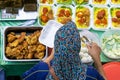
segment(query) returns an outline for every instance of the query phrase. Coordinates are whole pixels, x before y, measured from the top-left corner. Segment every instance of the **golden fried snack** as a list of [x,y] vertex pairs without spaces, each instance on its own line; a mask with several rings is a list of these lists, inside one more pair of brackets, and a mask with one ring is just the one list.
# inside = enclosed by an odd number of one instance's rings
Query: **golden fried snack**
[[29,53],[37,52],[36,51],[37,46],[35,45],[31,45],[33,46],[29,46],[28,49]]
[[40,53],[35,53],[34,56],[35,58],[42,59],[44,56],[44,52],[38,52]]
[[24,57],[25,56],[21,54],[17,56],[16,59],[23,59]]
[[12,52],[12,51],[11,47],[6,47],[5,54],[6,52],[6,56],[10,56]]
[[[42,59],[44,57],[45,53],[46,47],[40,43],[39,43],[38,39],[40,35],[41,31],[39,30],[35,31],[33,34],[27,35],[26,36],[26,32],[21,32],[20,36],[19,34],[14,34],[16,33],[12,32],[6,36],[10,37],[9,38],[9,43],[7,38],[8,45],[7,43],[6,46],[7,44],[6,49],[5,53],[8,58],[13,59],[35,59],[33,58],[37,59],[35,58],[40,59]],[[13,36],[15,37],[13,40]]]
[[38,52],[45,51],[46,47],[43,45],[41,44],[37,46],[36,51]]
[[26,58],[28,59],[32,59],[33,57],[33,53],[28,53],[28,54]]
[[25,40],[26,32],[22,32],[19,38],[18,39],[19,43],[23,42],[24,38]]
[[30,35],[26,36],[25,37],[25,38],[28,44],[31,45],[31,39]]
[[38,40],[37,36],[33,36],[32,38],[31,36],[31,44],[33,45],[37,43],[38,41]]
[[7,35],[7,41],[9,42],[13,42],[16,38],[15,34],[16,33],[12,32],[11,33]]
[[28,48],[28,42],[27,41],[23,41],[22,46],[25,50],[26,49]]
[[13,47],[19,46],[17,45],[22,42],[24,40],[26,33],[24,32],[22,32],[19,38],[14,40],[11,44],[10,42],[10,46]]
[[20,53],[23,49],[23,46],[21,45],[19,45],[16,47],[19,51],[20,49]]
[[39,37],[41,33],[42,32],[38,30],[34,32],[33,35]]
[[6,47],[6,56],[14,58],[20,54],[20,51],[16,48],[14,48]]
[[9,43],[9,46],[12,47],[16,47],[19,43],[18,39],[17,39],[11,43]]
[[21,54],[20,50],[16,49],[18,48],[13,48],[12,51],[12,55],[13,57],[17,57],[20,53]]
[[31,36],[31,44],[37,44],[38,40],[38,38],[40,35],[40,31],[38,30],[34,32]]

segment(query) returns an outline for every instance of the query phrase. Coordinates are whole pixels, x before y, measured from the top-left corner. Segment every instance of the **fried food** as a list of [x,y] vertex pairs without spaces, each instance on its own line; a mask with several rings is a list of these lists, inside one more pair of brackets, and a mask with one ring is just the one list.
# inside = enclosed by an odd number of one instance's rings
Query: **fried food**
[[42,59],[44,56],[44,52],[38,52],[40,53],[35,53],[34,56],[35,58]]
[[10,32],[7,36],[7,42],[5,50],[6,57],[10,59],[42,59],[44,57],[46,49],[46,47],[40,43],[39,43],[38,39],[40,35],[41,31],[39,30],[37,30],[31,34],[27,35],[26,32],[22,32],[19,34],[14,33],[16,32]]
[[16,38],[15,34],[16,33],[12,32],[6,36],[8,37],[7,40],[8,38],[8,42],[13,42]]
[[[15,39],[16,38],[16,36],[13,37],[13,36],[10,36],[10,34],[8,34],[8,39],[9,41],[8,42],[10,42],[13,41],[12,43],[10,43],[10,45],[11,47],[15,47],[18,46],[24,39],[26,34],[27,34],[24,32],[21,33],[21,35],[17,39]],[[13,40],[14,40],[14,41]]]

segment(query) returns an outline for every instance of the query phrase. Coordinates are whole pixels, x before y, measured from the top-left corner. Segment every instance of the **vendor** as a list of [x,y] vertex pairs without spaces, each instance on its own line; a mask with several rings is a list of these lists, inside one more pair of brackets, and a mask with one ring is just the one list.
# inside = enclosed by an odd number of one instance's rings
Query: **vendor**
[[[57,31],[55,36],[54,47],[50,56],[46,59],[45,60],[40,62],[31,69],[24,73],[23,76],[23,80],[105,80],[106,78],[102,68],[102,65],[100,61],[100,54],[101,50],[99,46],[97,44],[93,43],[90,44],[92,45],[87,45],[88,49],[88,51],[92,57],[94,61],[96,68],[96,70],[94,67],[86,65],[81,63],[81,60],[79,54],[81,46],[80,36],[75,24],[71,21],[69,22],[63,26]],[[51,63],[52,61],[52,65],[50,65]]]

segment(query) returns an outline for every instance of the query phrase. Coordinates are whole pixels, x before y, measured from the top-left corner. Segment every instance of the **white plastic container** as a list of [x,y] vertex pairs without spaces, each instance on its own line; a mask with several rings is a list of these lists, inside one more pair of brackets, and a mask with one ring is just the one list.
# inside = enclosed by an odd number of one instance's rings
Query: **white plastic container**
[[[90,6],[80,5],[82,6],[75,6],[75,10],[74,21],[76,24],[78,29],[81,30],[87,29],[88,31],[92,26],[92,12],[93,14],[92,9]],[[84,27],[84,25],[82,25],[80,26],[78,22],[77,22],[79,18],[78,18],[76,14],[77,14],[77,7],[79,11],[78,12],[82,10],[82,7],[84,10],[84,8],[89,10],[90,14],[89,19],[89,26]],[[82,12],[85,13],[85,11]],[[86,13],[87,13],[87,12],[86,11]],[[83,13],[83,15],[84,15],[84,14]]]
[[[92,26],[93,29],[103,31],[109,29],[110,25],[110,18],[109,7],[107,6],[94,6],[93,8],[93,12],[92,17],[93,15],[92,22],[93,23]],[[97,13],[102,10],[105,10],[105,16],[106,14],[105,19],[107,20],[107,24],[105,26],[104,24],[100,22],[100,24],[98,25],[96,24],[97,18]]]
[[41,32],[41,36],[39,38],[39,42],[40,42],[45,45],[51,48],[55,47],[54,46],[54,38],[57,31],[61,26],[62,28],[62,24],[55,21],[55,20],[52,20],[48,21],[49,22],[45,25],[47,26],[44,26]]
[[53,14],[53,18],[55,19],[55,13],[56,7],[53,5],[45,4],[41,4],[38,9],[38,24],[42,27],[46,25],[49,20],[49,18],[47,22],[42,22],[41,19],[42,11],[44,7],[47,7],[48,11],[52,10]]
[[116,3],[115,0],[108,0],[110,1],[110,5],[112,5],[119,6],[120,4],[120,0],[116,0],[118,1]]
[[74,5],[89,5],[91,0],[88,0],[88,2],[85,2],[85,0],[74,0]]
[[109,0],[101,0],[101,2],[97,2],[97,0],[96,1],[95,3],[95,0],[90,0],[90,4],[94,6],[104,6],[109,4],[110,3]]
[[[46,0],[46,2],[40,2],[44,0],[37,0],[37,3],[40,5],[44,5],[42,4],[49,5],[54,5],[55,4],[55,0]],[[51,1],[53,2],[50,2]]]
[[[68,10],[70,10],[71,14],[69,17],[71,17],[71,19],[74,23],[74,18],[75,8],[71,5],[64,5],[58,4],[60,5],[57,5],[55,12],[55,19],[56,21],[61,23],[63,24],[65,23],[62,23],[64,20],[64,18],[69,18],[64,15],[61,17],[62,16],[58,17],[60,9],[64,9],[63,10],[65,9],[65,11]],[[62,13],[65,14],[65,13],[66,12]]]
[[117,19],[116,15],[116,11],[120,11],[120,6],[111,6],[110,9],[110,23],[111,27],[110,25],[111,29],[115,29],[120,30],[120,22],[119,24],[120,20],[118,18],[119,22],[114,22],[113,23],[112,18],[116,18]]

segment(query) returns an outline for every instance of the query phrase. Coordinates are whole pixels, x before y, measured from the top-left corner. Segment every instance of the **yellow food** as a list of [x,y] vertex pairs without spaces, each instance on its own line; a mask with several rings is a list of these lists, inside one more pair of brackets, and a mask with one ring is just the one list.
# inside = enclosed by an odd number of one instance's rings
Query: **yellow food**
[[49,20],[54,19],[52,7],[50,6],[40,6],[39,13],[39,17],[40,23],[41,25],[45,25]]
[[60,7],[59,9],[58,7],[57,14],[57,21],[63,24],[64,24],[71,20],[72,18],[72,13],[70,8],[66,7]]
[[93,3],[96,4],[105,4],[106,2],[106,0],[94,0]]
[[47,4],[45,3],[49,4],[53,4],[53,0],[40,0],[40,3]]
[[90,24],[90,10],[86,7],[78,7],[77,9],[76,7],[75,18],[75,22],[78,28],[84,28],[82,29],[87,28],[88,28]]
[[112,0],[110,1],[114,4],[120,4],[120,0]]
[[[96,28],[102,28],[100,29],[105,28],[108,26],[108,12],[107,8],[94,8],[94,24]],[[103,11],[104,9],[105,12],[103,17],[99,19],[98,17],[98,13],[101,11]]]
[[113,27],[118,28],[119,27],[120,29],[120,18],[118,16],[117,18],[116,12],[119,11],[120,11],[120,8],[112,8],[111,11],[112,24]]

